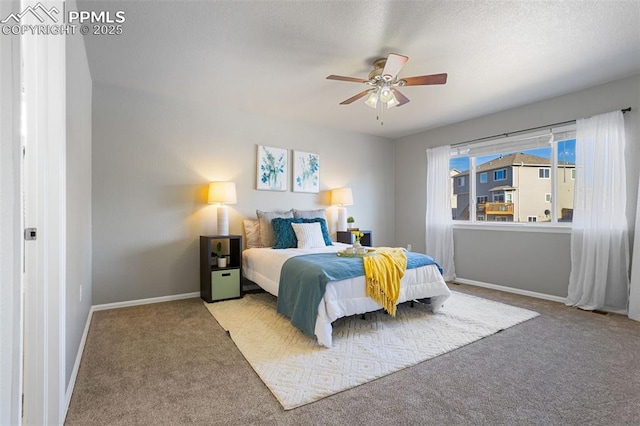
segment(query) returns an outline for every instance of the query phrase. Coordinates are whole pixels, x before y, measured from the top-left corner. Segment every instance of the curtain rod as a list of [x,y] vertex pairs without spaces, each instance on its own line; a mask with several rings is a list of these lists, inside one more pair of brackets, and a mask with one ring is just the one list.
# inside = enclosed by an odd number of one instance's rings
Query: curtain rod
[[[501,137],[507,137],[536,130],[554,127],[564,125],[576,123],[577,120],[572,120],[550,124],[512,132],[508,133],[504,133],[486,137],[470,140],[463,142],[459,142],[449,146],[454,147],[465,145],[472,143],[484,141],[494,139]],[[620,110],[623,114],[632,110],[633,108],[629,107]]]

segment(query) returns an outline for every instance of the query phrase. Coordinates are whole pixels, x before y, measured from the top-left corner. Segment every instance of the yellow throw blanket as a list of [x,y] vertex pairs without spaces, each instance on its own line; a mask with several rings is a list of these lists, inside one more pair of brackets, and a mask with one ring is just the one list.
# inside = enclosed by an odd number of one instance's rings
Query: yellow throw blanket
[[375,255],[371,256],[363,257],[367,296],[371,298],[382,306],[390,315],[395,316],[396,312],[396,304],[398,300],[400,291],[400,282],[406,270],[407,262],[407,257],[403,248],[377,247]]

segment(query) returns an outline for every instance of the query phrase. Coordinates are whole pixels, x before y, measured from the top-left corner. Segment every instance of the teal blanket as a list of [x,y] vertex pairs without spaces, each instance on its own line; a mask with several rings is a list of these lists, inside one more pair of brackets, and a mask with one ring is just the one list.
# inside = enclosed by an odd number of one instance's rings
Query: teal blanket
[[[289,259],[283,264],[280,278],[277,303],[277,311],[291,319],[291,323],[313,338],[319,303],[324,295],[327,283],[365,275],[362,258],[354,258],[340,257],[333,253],[322,253],[297,256]],[[437,265],[442,274],[442,269],[432,257],[419,253],[407,252],[407,269],[410,269],[433,264]]]

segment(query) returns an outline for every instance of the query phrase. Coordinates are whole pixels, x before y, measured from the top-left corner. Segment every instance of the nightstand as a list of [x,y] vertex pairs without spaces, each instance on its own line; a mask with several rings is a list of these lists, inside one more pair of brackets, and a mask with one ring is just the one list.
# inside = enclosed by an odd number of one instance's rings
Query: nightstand
[[[241,263],[242,237],[238,235],[230,235],[228,236],[200,236],[200,288],[201,298],[209,303],[217,301],[239,298],[241,297]],[[227,257],[227,263],[225,267],[218,267],[217,258],[215,254],[217,243],[222,243],[222,252]]]
[[[354,237],[351,231],[337,231],[337,242],[348,244],[353,244],[354,241]],[[362,246],[367,246],[372,247],[372,231],[364,230],[358,230],[365,235],[361,238],[360,242]]]

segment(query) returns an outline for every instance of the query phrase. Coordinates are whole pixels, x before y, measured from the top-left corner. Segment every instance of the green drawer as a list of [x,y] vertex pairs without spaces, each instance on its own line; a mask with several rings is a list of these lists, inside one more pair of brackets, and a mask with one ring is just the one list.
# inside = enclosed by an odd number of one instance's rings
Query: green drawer
[[225,269],[221,270],[212,271],[211,275],[212,295],[212,300],[220,300],[236,298],[240,298],[240,282],[239,269]]

